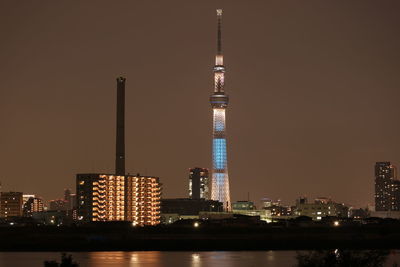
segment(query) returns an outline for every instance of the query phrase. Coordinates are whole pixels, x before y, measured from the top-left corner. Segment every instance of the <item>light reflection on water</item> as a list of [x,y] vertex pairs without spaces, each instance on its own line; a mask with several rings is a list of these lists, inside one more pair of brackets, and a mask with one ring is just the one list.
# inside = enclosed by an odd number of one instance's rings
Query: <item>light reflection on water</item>
[[[296,251],[222,251],[200,252],[162,252],[158,251],[128,252],[116,251],[118,252],[72,252],[73,259],[79,263],[81,267],[179,267],[257,267],[261,266],[276,267],[291,267],[296,266]],[[60,260],[60,253],[54,252],[0,252],[0,267],[27,267],[43,267],[44,260]],[[389,258],[387,266],[394,266],[389,263],[395,260],[399,262],[400,256],[399,251],[393,251],[389,254]]]
[[[174,267],[178,266],[199,267],[212,267],[216,266],[220,267],[259,266],[266,266],[276,267],[281,266],[283,267],[288,266],[292,267],[295,262],[295,251],[248,251],[234,252],[230,251],[198,252],[169,252],[149,251],[147,252],[91,252],[87,253],[88,261],[90,267],[116,266],[127,267]],[[71,253],[75,256],[76,253]]]

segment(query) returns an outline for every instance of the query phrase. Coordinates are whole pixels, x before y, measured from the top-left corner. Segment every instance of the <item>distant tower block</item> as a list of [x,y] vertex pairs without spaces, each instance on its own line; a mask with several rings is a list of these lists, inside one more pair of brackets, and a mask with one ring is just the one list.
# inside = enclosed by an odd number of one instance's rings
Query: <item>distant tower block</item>
[[400,182],[397,178],[396,167],[389,162],[376,162],[375,167],[375,211],[400,211]]
[[117,77],[117,100],[116,133],[116,148],[115,171],[115,175],[125,175],[125,83],[126,79],[122,77]]
[[189,171],[189,198],[194,199],[203,199],[210,200],[209,181],[209,174],[208,169],[204,168],[200,168],[196,167],[197,168],[191,168]]
[[230,98],[224,93],[224,82],[225,66],[223,65],[222,42],[222,9],[217,9],[217,52],[215,60],[215,65],[213,69],[214,75],[214,92],[210,97],[210,101],[213,111],[213,131],[212,154],[212,176],[211,199],[222,202],[226,211],[231,210],[231,206],[228,171],[227,160],[227,148],[226,131],[225,112]]

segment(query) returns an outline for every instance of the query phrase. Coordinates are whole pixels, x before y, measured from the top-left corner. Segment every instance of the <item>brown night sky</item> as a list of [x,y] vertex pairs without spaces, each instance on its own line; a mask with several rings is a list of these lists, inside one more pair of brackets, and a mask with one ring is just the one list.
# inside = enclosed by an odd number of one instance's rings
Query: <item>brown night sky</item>
[[75,188],[75,174],[81,172],[113,172],[114,164],[116,77],[123,74],[127,78],[126,99],[126,163],[128,172],[159,176],[163,184],[163,197],[187,197],[188,168],[196,166],[211,167],[211,109],[208,98],[213,88],[212,69],[216,45],[216,8],[223,7],[223,47],[227,69],[226,90],[231,100],[227,110],[228,151],[231,192],[233,201],[250,198],[257,203],[261,197],[280,198],[289,205],[300,195],[311,197],[325,196],[360,207],[373,202],[373,168],[375,161],[387,160],[400,165],[399,115],[400,77],[400,1],[176,1],[66,1],[0,1],[0,177],[3,191],[12,190],[38,194],[47,200],[61,197],[63,188]]

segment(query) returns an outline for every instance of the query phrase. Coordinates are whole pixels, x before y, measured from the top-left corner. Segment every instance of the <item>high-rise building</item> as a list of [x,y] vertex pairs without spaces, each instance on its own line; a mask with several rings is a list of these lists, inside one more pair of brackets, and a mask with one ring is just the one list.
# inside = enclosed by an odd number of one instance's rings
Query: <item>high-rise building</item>
[[0,218],[17,217],[18,217],[22,216],[23,194],[22,192],[1,192],[0,199]]
[[225,210],[231,210],[231,206],[228,171],[227,160],[227,145],[226,130],[225,113],[229,100],[229,98],[224,89],[225,73],[225,67],[223,63],[222,44],[222,34],[221,30],[222,20],[222,9],[217,9],[217,52],[215,60],[215,65],[213,69],[214,75],[214,92],[210,97],[210,101],[213,111],[213,130],[212,153],[212,178],[211,199],[222,202]]
[[121,176],[106,174],[77,174],[78,216],[78,220],[87,222],[92,221],[130,221],[137,225],[155,225],[160,223],[160,203],[161,185],[158,177],[140,176],[139,174],[135,176],[127,175]]
[[392,206],[391,210],[394,211],[400,211],[400,180],[394,180],[392,186]]
[[395,195],[394,189],[395,171],[395,167],[389,162],[377,162],[375,165],[375,211],[387,211],[396,210]]
[[30,197],[23,206],[23,215],[26,217],[31,217],[33,212],[42,212],[44,211],[44,207],[43,200],[40,198],[34,197]]
[[196,167],[197,168],[191,168],[189,171],[189,198],[194,199],[204,199],[209,200],[210,198],[210,191],[209,180],[208,169],[204,168],[200,168]]

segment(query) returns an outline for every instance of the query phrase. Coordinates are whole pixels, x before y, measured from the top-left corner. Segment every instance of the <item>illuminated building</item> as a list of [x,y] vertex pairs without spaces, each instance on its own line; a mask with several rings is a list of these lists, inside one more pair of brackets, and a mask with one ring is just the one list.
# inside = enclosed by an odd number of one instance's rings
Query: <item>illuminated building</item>
[[31,217],[33,212],[42,212],[44,211],[44,207],[43,200],[40,198],[34,197],[30,197],[23,205],[23,215],[26,217]]
[[193,168],[189,170],[190,174],[189,175],[189,198],[194,199],[210,199],[210,191],[208,169],[202,168]]
[[269,210],[271,214],[271,218],[273,219],[286,218],[292,215],[292,209],[290,206],[286,206],[282,205],[280,200],[274,201],[268,198],[264,198],[260,200],[262,204],[262,209],[267,210]]
[[344,204],[336,203],[327,198],[319,198],[315,199],[314,203],[308,203],[306,199],[303,198],[298,201],[297,200],[295,214],[297,216],[305,216],[310,217],[314,220],[320,220],[324,217],[337,217],[348,218],[348,209]]
[[210,97],[210,101],[213,111],[213,130],[212,153],[212,178],[211,199],[222,202],[225,210],[230,210],[231,208],[229,181],[227,162],[227,146],[226,131],[225,112],[230,98],[225,94],[224,87],[224,82],[225,66],[223,65],[222,42],[221,34],[222,14],[222,10],[217,8],[217,53],[213,70],[214,74],[214,92]]
[[400,182],[396,178],[396,168],[389,162],[377,162],[375,165],[375,211],[400,211]]
[[392,186],[392,210],[395,211],[400,211],[400,181],[398,180],[394,180]]
[[18,217],[22,216],[23,194],[22,192],[1,192],[0,199],[0,218],[17,217]]
[[265,209],[257,210],[256,207],[253,202],[249,201],[238,201],[232,203],[232,212],[237,215],[241,215],[255,217],[259,217],[260,220],[267,222],[271,222],[271,215],[270,211]]
[[249,201],[237,201],[232,204],[232,209],[233,211],[238,210],[255,210],[256,208],[253,202]]
[[142,176],[138,175],[134,176],[120,176],[108,174],[77,174],[78,219],[86,222],[93,221],[130,221],[137,225],[157,225],[160,221],[160,203],[161,185],[158,177]]
[[23,194],[23,206],[30,198],[34,198],[37,197],[33,194]]
[[160,182],[158,177],[145,176],[141,176],[138,174],[135,176],[126,176],[126,220],[138,225],[156,225],[160,223],[160,208],[161,186]]

